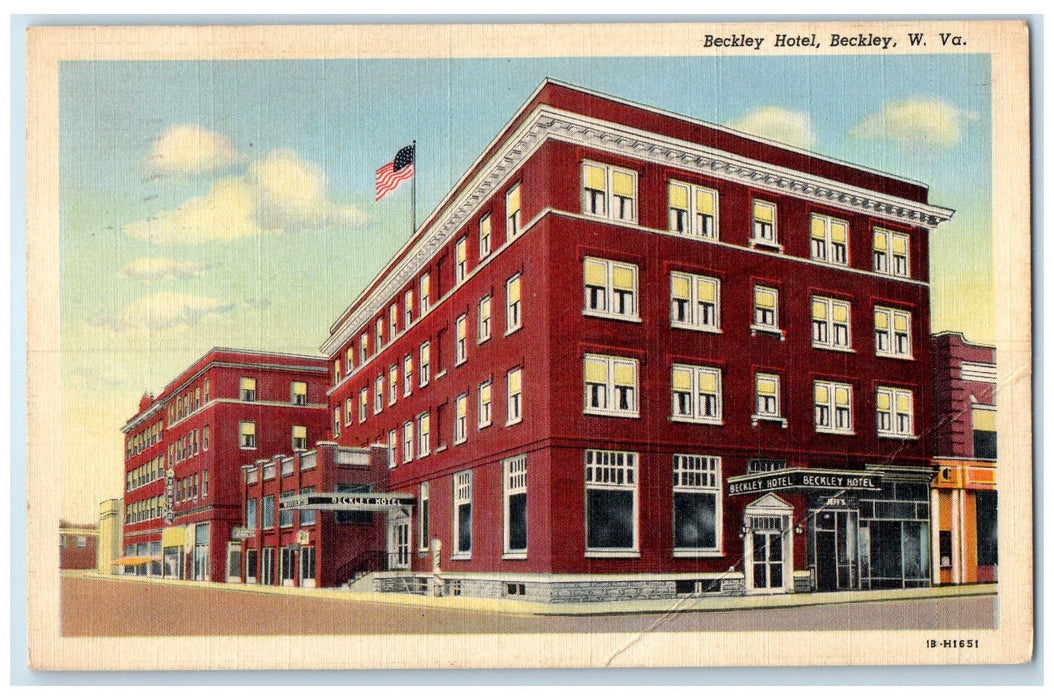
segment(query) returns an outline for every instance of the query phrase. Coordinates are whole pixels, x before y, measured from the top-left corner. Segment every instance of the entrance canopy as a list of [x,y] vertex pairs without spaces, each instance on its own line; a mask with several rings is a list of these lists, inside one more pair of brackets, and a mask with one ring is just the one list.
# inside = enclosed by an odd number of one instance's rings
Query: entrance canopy
[[141,555],[137,556],[131,555],[129,556],[124,556],[114,560],[112,563],[118,566],[138,566],[149,563],[162,561],[160,556],[149,556]]
[[298,494],[279,499],[281,509],[300,510],[356,511],[374,512],[410,508],[415,504],[414,495],[407,493],[312,493],[310,494]]
[[844,471],[821,469],[785,469],[775,471],[728,477],[728,496],[764,493],[783,490],[805,491],[816,490],[844,490],[877,491],[881,489],[882,474],[877,472]]

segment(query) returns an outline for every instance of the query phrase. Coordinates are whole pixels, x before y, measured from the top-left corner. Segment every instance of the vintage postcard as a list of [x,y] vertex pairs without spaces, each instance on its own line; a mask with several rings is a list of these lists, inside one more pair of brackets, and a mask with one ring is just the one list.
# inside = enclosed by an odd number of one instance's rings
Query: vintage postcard
[[1031,398],[1029,34],[1024,22],[801,22],[747,23],[139,27],[30,28],[28,36],[28,486],[30,667],[37,669],[250,669],[1007,664],[1028,662],[1033,648]]

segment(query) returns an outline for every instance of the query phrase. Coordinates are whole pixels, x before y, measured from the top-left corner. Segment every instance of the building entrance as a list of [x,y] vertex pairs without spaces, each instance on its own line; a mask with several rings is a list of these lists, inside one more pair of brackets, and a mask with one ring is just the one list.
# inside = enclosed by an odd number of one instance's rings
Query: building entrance
[[747,592],[755,594],[787,593],[793,589],[791,564],[793,560],[791,529],[792,506],[770,493],[747,506],[744,512],[744,563]]
[[401,514],[390,518],[388,536],[388,568],[392,570],[408,569],[410,565],[410,519]]
[[816,578],[816,589],[820,591],[831,591],[859,588],[858,555],[857,533],[858,529],[858,515],[855,511],[823,509],[814,513],[812,525],[812,565]]

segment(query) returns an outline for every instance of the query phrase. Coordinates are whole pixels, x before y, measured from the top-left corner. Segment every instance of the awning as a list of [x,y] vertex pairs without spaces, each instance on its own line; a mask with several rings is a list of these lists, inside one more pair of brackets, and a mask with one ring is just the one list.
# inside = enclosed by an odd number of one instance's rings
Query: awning
[[137,566],[149,563],[161,561],[161,557],[157,556],[133,555],[128,556],[124,556],[114,560],[112,564],[120,566]]

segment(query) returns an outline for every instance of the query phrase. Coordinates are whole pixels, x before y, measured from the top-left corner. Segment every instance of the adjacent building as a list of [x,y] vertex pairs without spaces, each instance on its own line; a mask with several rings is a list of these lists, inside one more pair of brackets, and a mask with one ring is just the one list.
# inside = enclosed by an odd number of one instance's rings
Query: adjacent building
[[61,519],[59,527],[60,535],[60,569],[67,570],[74,569],[83,570],[95,568],[97,554],[99,534],[97,525],[91,524],[73,524]]
[[121,538],[123,529],[123,504],[121,499],[108,499],[100,504],[99,524],[98,529],[99,534],[96,566],[98,573],[108,575],[117,574],[117,566],[114,562],[121,556],[123,551]]
[[[330,368],[326,438],[345,448],[385,445],[387,468],[370,486],[375,491],[413,496],[413,508],[393,507],[371,521],[378,532],[339,535],[386,543],[391,557],[378,579],[380,589],[419,589],[422,581],[440,580],[449,594],[523,597],[549,601],[660,597],[682,593],[751,594],[930,585],[933,412],[928,236],[952,211],[929,204],[926,185],[547,79],[397,254],[334,323],[322,348]],[[295,510],[300,498],[280,499]]]
[[143,395],[137,414],[121,428],[125,436],[124,555],[116,560],[125,573],[214,581],[224,581],[229,552],[232,547],[231,529],[243,523],[242,465],[257,458],[302,451],[327,435],[326,365],[320,357],[216,348],[208,352],[176,377],[158,396]]
[[952,584],[993,582],[997,580],[998,549],[997,516],[996,354],[995,348],[968,342],[961,333],[945,332],[932,336],[935,473],[932,484],[932,520],[933,584]]

